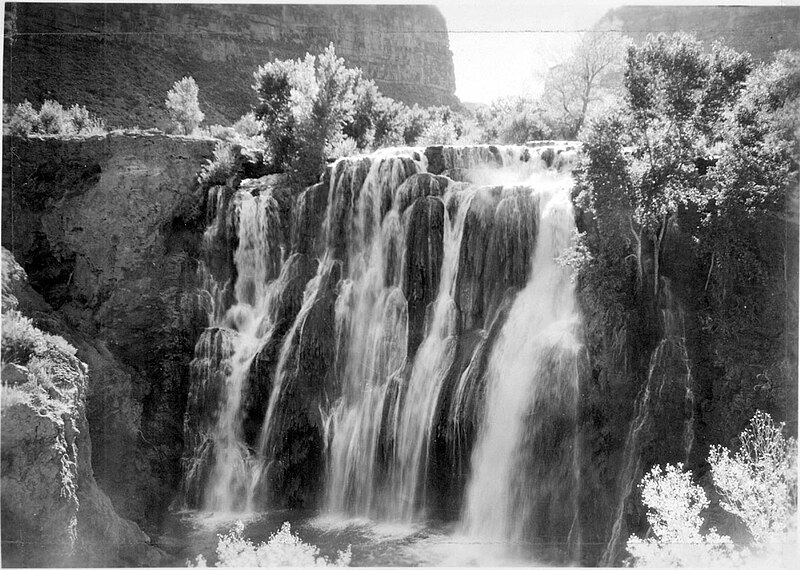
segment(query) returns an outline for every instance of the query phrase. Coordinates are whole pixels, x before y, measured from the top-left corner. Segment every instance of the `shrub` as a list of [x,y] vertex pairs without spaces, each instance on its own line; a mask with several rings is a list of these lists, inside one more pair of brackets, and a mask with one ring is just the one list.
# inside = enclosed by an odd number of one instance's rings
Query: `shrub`
[[658,465],[645,475],[640,484],[643,502],[647,507],[647,518],[655,538],[641,539],[633,535],[628,540],[627,549],[637,565],[659,566],[729,565],[733,554],[732,543],[728,537],[720,536],[713,527],[705,535],[700,532],[703,520],[700,514],[710,504],[703,489],[691,481],[691,473],[683,471],[683,465],[679,463],[676,467],[668,464],[664,470]]
[[74,126],[70,114],[64,109],[60,103],[52,100],[45,100],[39,112],[39,119],[41,132],[45,134],[71,134],[75,132]]
[[27,99],[22,103],[18,104],[8,118],[9,129],[12,135],[23,136],[35,133],[41,132],[41,124],[39,118],[39,113]]
[[106,133],[104,122],[90,113],[85,106],[75,104],[67,110],[58,101],[46,100],[38,112],[29,101],[25,100],[24,102],[16,106],[9,116],[5,117],[11,135],[24,136],[35,134],[68,135],[80,134],[85,135],[97,135]]
[[432,145],[445,145],[455,143],[458,137],[454,125],[440,118],[436,118],[425,126],[416,143],[423,146]]
[[35,354],[43,354],[47,348],[45,334],[33,325],[32,321],[18,312],[13,310],[3,314],[2,340],[0,342],[2,349],[2,362],[26,365]]
[[709,455],[714,485],[720,493],[720,504],[725,510],[743,519],[755,541],[750,550],[735,551],[730,538],[718,535],[713,527],[705,534],[699,533],[703,522],[700,512],[710,504],[704,491],[691,482],[691,473],[683,472],[681,463],[676,467],[668,465],[664,471],[656,465],[643,479],[640,485],[643,502],[648,509],[647,516],[654,538],[641,539],[635,536],[629,538],[627,548],[632,557],[628,562],[636,565],[679,566],[711,565],[738,566],[759,563],[769,567],[784,562],[781,547],[774,548],[775,543],[784,543],[791,538],[796,508],[797,459],[795,440],[783,436],[784,424],[775,424],[767,413],[758,411],[740,436],[741,448],[732,456],[727,448],[713,445]]
[[262,126],[256,117],[254,112],[249,112],[236,121],[233,126],[233,130],[240,136],[244,138],[251,138],[256,136],[260,133]]
[[173,121],[178,131],[188,135],[193,133],[204,119],[204,114],[200,111],[198,99],[198,88],[195,81],[192,77],[185,77],[174,83],[172,89],[168,92],[165,104],[169,112],[171,120]]
[[359,149],[356,140],[348,136],[343,135],[330,145],[330,150],[328,154],[328,158],[337,159],[343,157],[351,156],[357,153]]
[[757,543],[772,542],[788,530],[796,505],[795,487],[797,479],[797,458],[794,438],[786,439],[783,434],[784,423],[775,424],[769,414],[757,410],[749,425],[740,435],[741,448],[732,456],[727,448],[720,446],[712,446],[709,456],[714,484],[720,494],[720,505],[727,511],[741,518]]
[[217,185],[225,185],[231,177],[237,175],[241,166],[239,147],[229,142],[219,142],[215,147],[213,154],[213,158],[206,163],[202,168],[197,181],[203,186],[207,188]]
[[[245,526],[238,520],[235,526],[227,535],[220,535],[216,551],[219,559],[216,566],[245,567],[298,566],[308,567],[348,566],[351,559],[350,546],[345,552],[339,551],[336,561],[330,561],[321,555],[317,547],[303,542],[298,535],[292,533],[290,523],[284,522],[280,530],[272,534],[266,543],[254,544],[242,535]],[[205,566],[207,561],[201,556],[196,558],[197,566]]]
[[76,133],[87,135],[97,135],[105,133],[105,126],[103,120],[91,115],[85,106],[81,106],[74,104],[67,112]]

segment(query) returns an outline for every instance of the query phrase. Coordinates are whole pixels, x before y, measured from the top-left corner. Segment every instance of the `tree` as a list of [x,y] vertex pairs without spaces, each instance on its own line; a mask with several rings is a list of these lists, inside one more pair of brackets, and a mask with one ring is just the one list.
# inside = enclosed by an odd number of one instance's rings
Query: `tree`
[[[624,76],[625,100],[620,110],[593,123],[587,136],[587,155],[580,184],[584,195],[579,199],[592,212],[602,214],[614,207],[622,212],[635,245],[635,255],[640,287],[644,286],[645,277],[651,277],[650,294],[654,300],[659,296],[661,261],[666,233],[679,207],[691,203],[702,207],[705,201],[696,164],[697,158],[706,154],[714,139],[715,128],[722,117],[722,111],[735,99],[751,67],[749,56],[736,53],[715,43],[710,54],[705,53],[700,42],[685,34],[662,35],[650,36],[642,46],[629,46]],[[594,147],[598,144],[609,145],[615,153],[611,157],[608,150]]]
[[779,417],[796,417],[797,385],[797,339],[796,270],[792,272],[792,241],[797,239],[798,164],[800,160],[800,53],[782,52],[771,62],[762,64],[748,76],[735,103],[729,107],[718,124],[717,161],[705,178],[706,203],[698,232],[698,255],[705,270],[704,290],[708,305],[706,328],[715,340],[713,350],[715,365],[726,370],[717,392],[729,402],[720,407],[718,422],[737,428],[759,408],[772,410]]
[[585,33],[571,57],[565,62],[550,69],[545,81],[544,101],[554,122],[565,138],[573,139],[577,136],[583,126],[591,106],[619,91],[619,73],[624,58],[625,42],[620,33],[607,31],[592,31]]
[[[337,58],[332,44],[318,57],[309,54],[302,60],[277,60],[260,67],[255,74],[255,88],[259,100],[255,116],[263,123],[263,132],[274,167],[286,170],[298,184],[308,184],[314,181],[323,170],[326,157],[333,148],[341,143],[345,127],[353,118],[357,99],[356,88],[363,79],[360,69],[347,69],[342,58]],[[366,135],[366,127],[362,134]]]
[[175,123],[176,128],[184,134],[192,134],[204,119],[204,114],[200,111],[198,99],[198,88],[195,81],[192,77],[185,77],[174,83],[172,89],[168,92],[165,104],[169,112],[171,120]]

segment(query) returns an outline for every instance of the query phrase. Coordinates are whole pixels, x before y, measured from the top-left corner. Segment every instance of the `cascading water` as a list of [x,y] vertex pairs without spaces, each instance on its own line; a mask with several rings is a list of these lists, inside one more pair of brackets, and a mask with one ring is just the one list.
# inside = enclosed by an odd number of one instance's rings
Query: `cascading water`
[[[567,253],[574,227],[569,197],[571,174],[550,169],[526,147],[429,148],[386,151],[369,157],[339,159],[331,168],[329,181],[311,187],[293,201],[296,211],[291,232],[280,224],[282,208],[271,191],[244,185],[236,192],[213,189],[208,203],[215,208],[205,238],[206,251],[228,250],[221,260],[209,255],[201,267],[209,302],[209,327],[198,340],[186,425],[187,441],[192,447],[185,469],[186,502],[213,511],[241,511],[279,505],[282,492],[297,501],[310,501],[309,486],[323,484],[325,510],[333,515],[410,522],[428,519],[440,486],[454,497],[464,496],[462,530],[473,539],[508,543],[556,541],[564,547],[577,548],[577,403],[581,334],[570,269],[559,257]],[[442,479],[450,464],[461,476]]]
[[[421,484],[424,480],[431,433],[434,427],[435,414],[444,380],[454,360],[459,323],[459,315],[454,300],[459,257],[466,216],[477,189],[471,188],[456,193],[450,189],[445,196],[445,214],[442,263],[438,294],[433,304],[431,317],[427,327],[428,332],[415,357],[409,380],[402,390],[393,436],[394,452],[388,497],[388,514],[394,519],[406,521],[412,520],[416,512]],[[448,213],[455,210],[455,216],[452,221]]]
[[472,458],[472,475],[467,492],[463,523],[465,533],[479,540],[521,543],[552,537],[576,545],[578,538],[576,531],[578,482],[576,428],[580,351],[580,322],[569,268],[557,259],[569,249],[574,223],[566,187],[538,192],[539,225],[529,281],[516,298],[489,358],[484,416]]
[[[205,367],[193,365],[193,369],[200,377],[200,383],[217,382],[222,385],[214,391],[218,394],[216,410],[212,413],[215,422],[204,430],[203,452],[195,455],[195,462],[189,470],[186,487],[204,486],[195,498],[205,509],[223,512],[249,510],[252,506],[247,498],[252,482],[254,466],[252,454],[242,438],[242,398],[252,360],[271,329],[270,310],[274,287],[270,285],[278,274],[283,257],[280,245],[280,217],[278,204],[268,191],[255,195],[243,188],[232,196],[229,203],[220,199],[221,186],[210,191],[218,210],[206,235],[206,250],[213,248],[226,217],[236,231],[237,245],[233,258],[236,274],[232,290],[235,301],[223,314],[221,310],[224,300],[219,292],[230,289],[230,284],[218,285],[205,262],[200,268],[206,282],[206,292],[212,301],[209,305],[210,330],[225,331],[226,343],[215,342],[216,335],[202,334],[195,350],[197,362],[225,362],[224,372],[216,375]],[[198,395],[196,389],[190,396],[190,410]]]
[[[405,362],[408,331],[408,314],[406,300],[400,288],[400,284],[405,235],[394,195],[406,177],[420,171],[422,166],[390,155],[377,158],[372,164],[359,192],[353,210],[350,238],[347,250],[347,271],[336,306],[337,330],[341,336],[336,362],[341,366],[342,398],[330,413],[329,430],[327,503],[329,510],[367,516],[377,514],[376,497],[381,484],[376,458],[381,444],[382,422],[395,379]],[[333,178],[328,220],[329,248],[334,247],[336,201],[335,186],[339,181]],[[350,162],[340,163],[341,178],[347,180]]]

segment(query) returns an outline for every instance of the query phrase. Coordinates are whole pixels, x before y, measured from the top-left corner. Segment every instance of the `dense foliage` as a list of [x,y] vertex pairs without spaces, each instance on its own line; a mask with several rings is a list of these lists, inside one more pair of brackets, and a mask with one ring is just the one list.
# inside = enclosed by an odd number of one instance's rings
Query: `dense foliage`
[[[618,418],[628,418],[651,373],[657,349],[667,334],[665,312],[679,310],[687,362],[692,372],[691,411],[695,440],[691,455],[672,455],[667,461],[689,461],[691,469],[709,470],[705,454],[711,444],[730,445],[758,408],[795,427],[797,419],[797,304],[797,270],[798,106],[800,99],[800,62],[796,53],[779,53],[773,61],[755,66],[747,54],[739,54],[719,44],[704,46],[691,36],[651,36],[642,46],[629,46],[623,76],[624,91],[618,107],[591,119],[583,130],[584,153],[575,191],[583,253],[576,263],[579,269],[579,295],[586,321],[587,341],[594,360],[585,413],[594,423],[597,449],[614,446],[622,453],[636,455],[643,467],[664,461],[665,450],[683,449],[663,439],[684,429],[684,425],[654,422],[642,431],[635,449],[624,449],[626,434]],[[650,414],[657,415],[674,402],[650,401]],[[641,529],[642,518],[631,513],[626,520],[633,530]],[[604,476],[613,482],[619,474],[610,466]]]

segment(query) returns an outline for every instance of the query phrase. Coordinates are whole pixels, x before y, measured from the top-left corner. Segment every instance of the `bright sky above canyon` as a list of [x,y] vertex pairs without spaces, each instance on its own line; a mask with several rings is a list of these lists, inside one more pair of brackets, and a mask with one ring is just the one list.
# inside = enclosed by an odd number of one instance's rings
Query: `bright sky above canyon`
[[602,0],[430,0],[439,7],[447,22],[456,75],[456,95],[464,102],[480,102],[487,103],[500,96],[525,94],[536,95],[541,91],[547,70],[564,59],[579,39],[582,31],[592,28],[608,10],[625,4],[642,5],[704,5],[725,4],[748,5],[798,5],[798,0],[769,1],[759,0],[740,0],[736,2],[723,2],[687,0],[631,0],[625,1]]

